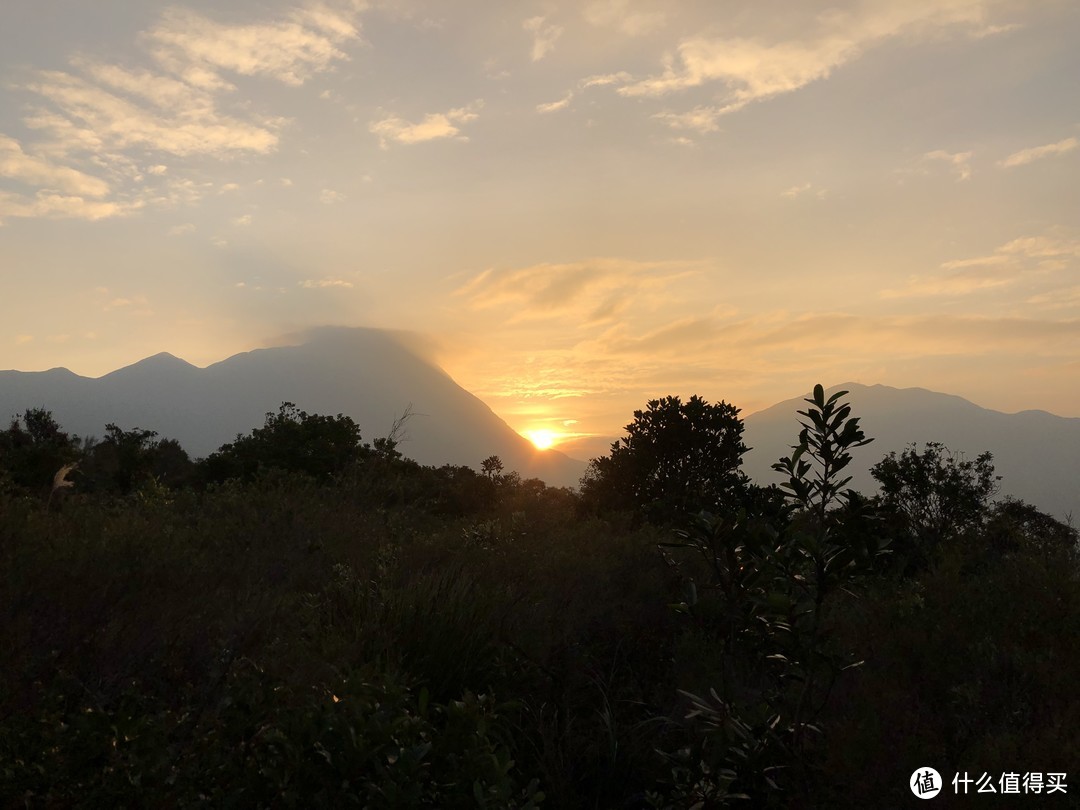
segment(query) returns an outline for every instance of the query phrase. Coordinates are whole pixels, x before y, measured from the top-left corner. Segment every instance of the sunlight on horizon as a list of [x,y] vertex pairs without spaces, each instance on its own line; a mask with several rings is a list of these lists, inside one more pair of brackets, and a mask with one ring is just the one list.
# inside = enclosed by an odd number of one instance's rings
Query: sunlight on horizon
[[558,434],[553,431],[545,429],[537,429],[525,431],[524,436],[531,441],[538,450],[546,450],[550,449],[562,438],[562,434]]

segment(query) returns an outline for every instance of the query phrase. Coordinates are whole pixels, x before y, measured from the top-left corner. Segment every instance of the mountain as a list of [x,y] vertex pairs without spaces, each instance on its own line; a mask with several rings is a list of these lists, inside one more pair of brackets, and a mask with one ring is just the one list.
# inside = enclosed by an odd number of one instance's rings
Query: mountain
[[[874,437],[873,443],[853,451],[850,486],[868,495],[878,489],[868,470],[891,451],[901,452],[912,443],[939,442],[971,459],[987,450],[993,453],[996,472],[1002,477],[999,496],[1012,495],[1062,519],[1071,514],[1080,519],[1080,418],[1066,418],[1035,410],[1009,414],[982,408],[962,398],[918,388],[899,389],[881,385],[868,386],[848,383],[828,389],[827,395],[842,389],[850,392],[847,398],[867,437]],[[744,442],[753,449],[744,457],[744,470],[759,483],[780,482],[781,476],[769,468],[774,461],[790,453],[790,446],[796,443],[799,431],[797,411],[808,407],[801,397],[787,400],[745,418]]]
[[541,452],[425,356],[408,334],[372,329],[325,328],[313,331],[301,345],[262,349],[240,354],[201,369],[165,352],[97,378],[80,377],[63,368],[39,372],[0,371],[0,418],[34,407],[47,407],[67,432],[101,437],[108,421],[128,430],[135,427],[156,430],[160,436],[177,439],[193,457],[203,457],[242,434],[262,425],[267,412],[276,411],[282,401],[290,401],[309,413],[350,415],[358,424],[366,442],[386,435],[411,403],[414,414],[404,426],[403,454],[425,465],[456,464],[478,468],[484,457],[499,455],[507,471],[516,470],[524,477],[537,477],[552,485],[576,485],[586,465],[555,450]]

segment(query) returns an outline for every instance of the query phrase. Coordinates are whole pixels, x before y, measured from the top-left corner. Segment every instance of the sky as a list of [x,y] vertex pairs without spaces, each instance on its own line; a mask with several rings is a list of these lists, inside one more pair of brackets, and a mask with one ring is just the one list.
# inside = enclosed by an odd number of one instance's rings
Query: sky
[[0,6],[0,368],[39,370],[60,366],[93,377],[164,350],[202,366],[323,324],[404,329],[428,336],[441,366],[519,431],[551,430],[558,446],[579,459],[601,454],[648,399],[673,394],[733,402],[747,414],[811,389],[847,381],[938,389],[1007,412],[1035,408],[1080,417],[1080,3],[981,0],[600,0],[499,2],[472,0],[158,2],[139,0],[4,0]]

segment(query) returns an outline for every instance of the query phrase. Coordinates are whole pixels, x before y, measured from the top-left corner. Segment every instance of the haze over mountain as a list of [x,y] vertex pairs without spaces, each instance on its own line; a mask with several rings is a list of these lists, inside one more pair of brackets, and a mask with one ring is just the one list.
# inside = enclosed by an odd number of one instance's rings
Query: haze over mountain
[[477,469],[484,457],[499,455],[507,471],[515,470],[525,477],[537,477],[552,485],[576,485],[586,465],[554,450],[538,451],[478,399],[455,383],[443,370],[424,357],[412,335],[373,329],[322,328],[314,331],[299,345],[262,349],[239,354],[202,369],[164,352],[97,378],[81,377],[63,368],[39,372],[0,371],[0,416],[8,417],[31,407],[47,407],[67,432],[100,437],[109,421],[127,430],[136,427],[158,431],[160,436],[177,439],[193,457],[204,457],[237,436],[263,424],[265,412],[276,411],[283,400],[311,413],[349,415],[359,424],[365,442],[388,434],[394,422],[411,404],[414,415],[407,421],[400,451],[422,464],[463,464]]
[[[986,409],[960,397],[917,388],[899,389],[887,386],[847,383],[828,389],[827,394],[840,390],[849,390],[848,400],[866,435],[875,439],[871,444],[853,451],[850,486],[868,495],[878,490],[868,470],[892,450],[898,453],[915,441],[921,450],[926,441],[937,441],[973,460],[981,451],[992,451],[997,474],[1001,475],[999,497],[1014,495],[1062,519],[1069,514],[1080,518],[1080,418],[1064,418],[1037,409],[1011,414]],[[745,418],[744,442],[753,449],[744,457],[744,471],[760,483],[779,482],[780,476],[769,468],[779,457],[787,455],[799,432],[797,411],[807,408],[801,396],[777,404]]]

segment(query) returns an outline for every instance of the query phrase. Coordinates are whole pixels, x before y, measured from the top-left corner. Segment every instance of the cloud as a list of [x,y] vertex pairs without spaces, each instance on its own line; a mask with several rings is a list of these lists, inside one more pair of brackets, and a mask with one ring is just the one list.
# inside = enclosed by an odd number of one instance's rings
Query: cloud
[[168,235],[173,236],[180,236],[195,233],[196,227],[193,223],[185,223],[171,227],[168,231]]
[[39,191],[33,198],[7,193],[0,189],[0,225],[5,217],[22,218],[70,218],[94,221],[123,215],[134,210],[138,206],[127,206],[114,202],[87,200],[81,196],[64,195],[47,191]]
[[1023,256],[1029,258],[1067,258],[1080,259],[1080,239],[1051,235],[1044,235],[1031,237],[1023,237],[1012,240],[999,247],[997,251],[1003,254]]
[[568,317],[580,324],[593,324],[611,321],[632,303],[659,306],[664,303],[660,292],[675,281],[700,272],[701,264],[692,262],[640,262],[621,259],[599,258],[586,261],[562,264],[540,264],[522,268],[503,270],[488,269],[478,274],[454,293],[465,298],[473,309],[512,308],[511,322]]
[[105,181],[69,167],[58,165],[46,159],[25,153],[18,141],[0,134],[0,177],[11,179],[30,185],[58,191],[78,196],[99,198],[108,195],[110,188]]
[[1018,151],[999,161],[998,165],[1003,168],[1011,168],[1028,164],[1042,158],[1065,154],[1075,150],[1080,146],[1080,140],[1072,136],[1059,142],[1031,148]]
[[[145,309],[148,305],[148,301],[145,296],[137,296],[132,298],[126,297],[118,297],[111,300],[102,308],[106,311],[122,309],[129,311],[133,311],[141,315],[148,314],[149,311]],[[135,307],[142,307],[142,310],[131,310]]]
[[583,89],[598,86],[606,86],[614,84],[624,84],[633,80],[632,74],[624,71],[614,73],[593,75],[581,80],[580,85]]
[[1056,321],[1017,317],[992,317],[969,315],[942,315],[875,317],[836,312],[792,314],[785,312],[774,312],[737,320],[714,317],[685,319],[637,338],[612,343],[611,349],[630,352],[652,352],[659,348],[666,354],[680,354],[693,347],[698,351],[724,346],[729,350],[812,353],[835,349],[851,352],[856,345],[863,354],[883,353],[895,357],[917,357],[923,355],[982,354],[999,350],[1025,348],[1051,342],[1066,345],[1080,336],[1080,320],[1070,319]]
[[347,10],[338,13],[327,6],[308,6],[272,22],[242,25],[218,23],[191,10],[172,8],[165,11],[159,24],[145,35],[151,52],[159,63],[190,86],[210,90],[232,89],[222,75],[223,70],[248,76],[269,77],[293,86],[301,85],[314,74],[329,69],[333,62],[349,58],[340,46],[345,41],[357,38],[358,32],[353,13]]
[[347,199],[345,194],[331,189],[322,189],[319,196],[320,202],[325,205],[330,205],[345,201]]
[[536,111],[543,114],[558,111],[566,108],[574,96],[572,91],[566,94],[563,98],[557,101],[548,103],[537,104]]
[[307,289],[321,289],[344,288],[349,289],[354,287],[353,283],[348,281],[336,278],[325,278],[321,279],[309,279],[298,282],[298,286]]
[[687,348],[693,346],[701,347],[714,341],[720,334],[723,329],[720,319],[712,315],[690,316],[677,319],[639,335],[634,335],[625,325],[621,325],[603,336],[600,341],[611,353],[626,354],[658,354],[681,353]]
[[631,10],[630,0],[594,0],[585,6],[583,13],[584,18],[593,26],[614,28],[629,36],[640,36],[656,30],[666,23],[666,15],[659,11],[646,12]]
[[718,119],[723,113],[723,109],[714,107],[700,106],[687,112],[677,113],[666,111],[655,114],[651,117],[662,121],[672,128],[679,130],[691,130],[703,134],[719,131]]
[[1050,292],[1038,294],[1027,299],[1026,303],[1042,306],[1052,309],[1062,309],[1080,306],[1080,286],[1073,286],[1064,288],[1059,288]]
[[[65,153],[84,151],[86,144],[72,124],[80,122],[93,132],[102,151],[128,149],[136,147],[178,156],[207,155],[224,157],[236,152],[268,153],[277,147],[280,121],[255,119],[244,121],[219,112],[212,95],[199,91],[172,94],[183,101],[175,106],[162,105],[121,95],[122,88],[111,88],[79,76],[61,71],[42,71],[28,88],[54,104],[67,120],[51,130],[58,148]],[[54,116],[47,120],[47,125],[58,121]],[[179,84],[165,79],[165,85]],[[125,75],[118,68],[115,75]]]
[[[343,46],[359,38],[358,13],[361,4],[355,0],[332,0],[309,4],[269,20],[251,24],[222,23],[187,9],[171,8],[162,13],[154,26],[139,36],[146,64],[134,68],[87,56],[73,56],[67,69],[34,71],[19,88],[36,96],[22,121],[40,135],[32,150],[25,150],[16,142],[0,134],[0,176],[35,187],[34,198],[2,191],[0,216],[107,218],[145,206],[192,202],[202,194],[148,154],[225,159],[241,153],[268,154],[277,148],[285,119],[256,112],[245,99],[231,100],[237,88],[230,79],[234,76],[257,77],[295,86],[349,58]],[[109,182],[95,175],[105,172]]]
[[836,69],[856,59],[868,50],[886,41],[905,35],[933,34],[948,27],[982,25],[985,14],[983,3],[976,0],[907,0],[903,4],[888,1],[862,3],[855,11],[834,10],[822,14],[806,27],[810,32],[805,37],[783,40],[771,40],[760,37],[720,37],[694,36],[681,41],[674,56],[665,58],[662,73],[620,87],[617,92],[625,96],[662,96],[713,83],[725,85],[726,93],[721,96],[719,110],[723,113],[733,112],[752,102],[795,91],[813,82],[826,78]]
[[[391,142],[403,144],[413,144],[433,140],[456,137],[461,133],[458,125],[470,122],[479,117],[477,112],[483,105],[483,100],[478,100],[464,107],[452,109],[444,113],[427,114],[420,123],[411,123],[395,115],[388,116],[369,125],[369,131],[378,136],[381,148],[388,149]],[[459,139],[468,140],[463,135]]]
[[1014,239],[999,246],[992,254],[948,261],[941,264],[944,275],[911,276],[904,288],[882,290],[880,297],[890,299],[909,297],[950,295],[955,296],[967,295],[975,292],[1014,284],[1022,280],[1046,276],[1066,267],[1075,260],[1080,259],[1080,240],[1058,235],[1042,235]]
[[944,150],[936,150],[923,155],[923,161],[941,161],[951,165],[956,175],[958,180],[962,181],[970,178],[972,174],[970,163],[973,153],[971,151],[954,153],[950,153]]
[[1001,254],[977,257],[959,260],[953,260],[942,263],[941,268],[947,270],[953,270],[964,269],[972,267],[981,267],[1006,264],[1010,262],[1009,257]]
[[546,16],[537,16],[525,20],[522,25],[524,30],[529,31],[533,34],[533,42],[530,55],[534,62],[542,59],[553,50],[555,43],[563,33],[563,28],[557,25],[546,24]]
[[249,226],[253,220],[252,214],[246,214],[237,217],[232,220],[233,225],[240,227]]
[[806,192],[811,189],[811,184],[808,182],[804,184],[791,187],[781,192],[779,196],[786,198],[793,199]]
[[971,269],[944,277],[924,277],[914,276],[910,278],[906,287],[902,289],[889,289],[881,291],[881,298],[892,299],[912,297],[961,296],[990,288],[1000,287],[1014,283],[1016,279],[1011,273],[1000,268],[990,268],[984,266],[977,270]]

